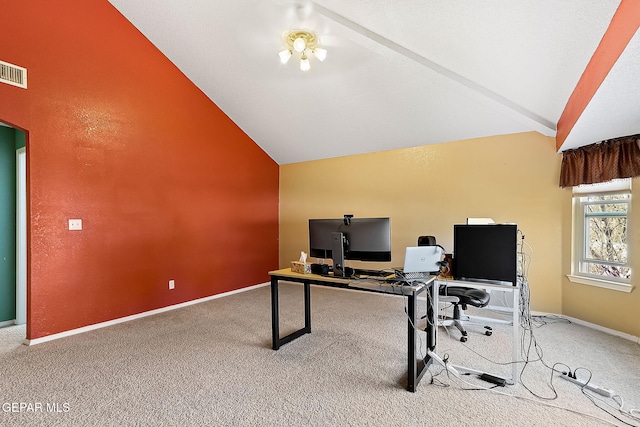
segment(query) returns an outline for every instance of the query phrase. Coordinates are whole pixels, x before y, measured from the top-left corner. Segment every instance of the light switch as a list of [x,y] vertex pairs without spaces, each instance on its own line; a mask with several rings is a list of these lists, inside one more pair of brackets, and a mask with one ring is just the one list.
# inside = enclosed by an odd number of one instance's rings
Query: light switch
[[82,219],[69,219],[68,222],[68,229],[71,230],[82,230]]

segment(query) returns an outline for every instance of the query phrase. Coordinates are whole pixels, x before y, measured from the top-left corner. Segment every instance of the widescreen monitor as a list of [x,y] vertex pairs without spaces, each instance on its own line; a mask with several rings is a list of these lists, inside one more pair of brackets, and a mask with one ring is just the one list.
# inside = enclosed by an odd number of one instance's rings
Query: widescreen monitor
[[310,247],[309,256],[317,258],[328,259],[332,258],[332,232],[342,232],[345,238],[344,247],[344,259],[377,262],[384,262],[391,261],[391,229],[390,218],[351,218],[347,221],[342,217],[341,219],[309,219],[309,243]]

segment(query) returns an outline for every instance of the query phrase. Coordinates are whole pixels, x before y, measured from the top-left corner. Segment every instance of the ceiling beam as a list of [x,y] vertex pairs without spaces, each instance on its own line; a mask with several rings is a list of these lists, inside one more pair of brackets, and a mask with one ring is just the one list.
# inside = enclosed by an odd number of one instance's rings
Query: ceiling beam
[[640,26],[640,0],[622,0],[611,21],[609,26],[568,101],[557,125],[556,148],[559,151],[576,123],[616,62]]
[[432,61],[381,35],[370,30],[351,20],[312,1],[304,4],[311,4],[314,11],[336,22],[368,39],[393,51],[415,62],[436,72],[460,86],[467,89],[467,93],[484,103],[496,108],[521,123],[546,136],[556,136],[556,124],[530,111],[493,91]]

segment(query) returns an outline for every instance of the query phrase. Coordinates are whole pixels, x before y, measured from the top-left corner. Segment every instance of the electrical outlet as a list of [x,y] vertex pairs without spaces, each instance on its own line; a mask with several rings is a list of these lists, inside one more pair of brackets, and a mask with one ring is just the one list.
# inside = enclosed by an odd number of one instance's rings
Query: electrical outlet
[[169,280],[169,285],[168,285],[170,290],[174,289],[175,287],[175,280]]
[[68,229],[71,230],[82,230],[82,219],[69,219],[68,222]]

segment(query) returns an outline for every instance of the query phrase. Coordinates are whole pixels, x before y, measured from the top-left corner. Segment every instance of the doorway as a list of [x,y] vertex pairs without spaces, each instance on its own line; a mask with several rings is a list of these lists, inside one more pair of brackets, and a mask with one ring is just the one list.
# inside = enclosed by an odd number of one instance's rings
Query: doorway
[[16,316],[15,323],[18,325],[26,324],[27,314],[27,293],[26,262],[27,252],[26,225],[27,219],[26,210],[26,147],[21,147],[16,152],[16,255]]
[[3,340],[16,336],[16,332],[26,338],[27,308],[27,221],[27,163],[26,146],[27,134],[21,130],[0,122],[0,255],[0,327],[10,326],[10,328],[3,328],[0,336],[3,345],[8,343]]

